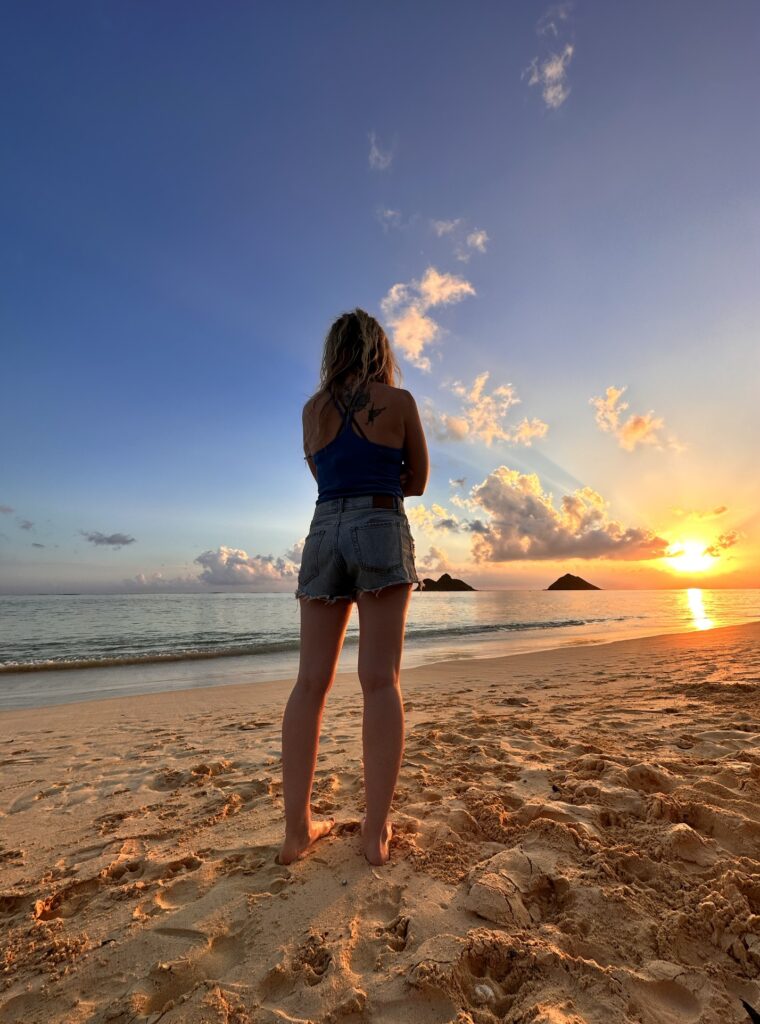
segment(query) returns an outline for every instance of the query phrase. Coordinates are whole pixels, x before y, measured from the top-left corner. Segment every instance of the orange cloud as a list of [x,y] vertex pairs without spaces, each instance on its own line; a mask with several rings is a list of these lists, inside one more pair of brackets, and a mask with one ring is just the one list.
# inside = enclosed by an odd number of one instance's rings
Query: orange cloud
[[661,450],[667,446],[679,452],[685,447],[674,436],[663,437],[664,423],[663,418],[655,416],[653,410],[643,414],[631,414],[625,421],[621,418],[624,411],[629,408],[629,403],[620,400],[627,387],[609,386],[603,396],[592,397],[589,401],[596,409],[595,421],[601,430],[612,433],[625,450],[632,451],[639,445],[644,444],[652,445]]
[[720,534],[716,541],[705,549],[704,553],[712,557],[716,558],[720,557],[723,551],[734,546],[740,538],[741,534],[737,530],[732,530],[724,533]]
[[496,440],[529,446],[533,439],[544,437],[548,430],[548,425],[539,419],[523,419],[516,425],[507,425],[504,421],[511,408],[521,402],[512,384],[497,386],[489,395],[484,391],[489,375],[489,371],[484,371],[476,377],[471,386],[466,386],[457,380],[448,386],[452,392],[462,399],[463,408],[458,415],[436,413],[429,398],[424,404],[422,418],[437,439],[455,441],[470,439],[483,441],[488,447]]
[[471,489],[471,502],[484,510],[489,517],[486,523],[476,519],[466,527],[474,533],[473,556],[477,562],[490,561],[535,560],[570,558],[602,558],[628,560],[645,560],[663,557],[668,545],[667,541],[648,530],[625,526],[609,517],[607,509],[609,503],[592,488],[585,487],[563,497],[559,508],[555,507],[552,496],[544,492],[536,474],[522,474],[503,465],[492,471],[484,481]]
[[441,273],[431,266],[427,268],[421,280],[413,280],[410,284],[400,283],[394,284],[379,304],[392,332],[394,342],[405,358],[420,369],[430,371],[431,363],[424,351],[438,336],[440,329],[438,324],[427,314],[429,309],[458,302],[470,295],[476,294],[473,286],[463,278],[447,273]]

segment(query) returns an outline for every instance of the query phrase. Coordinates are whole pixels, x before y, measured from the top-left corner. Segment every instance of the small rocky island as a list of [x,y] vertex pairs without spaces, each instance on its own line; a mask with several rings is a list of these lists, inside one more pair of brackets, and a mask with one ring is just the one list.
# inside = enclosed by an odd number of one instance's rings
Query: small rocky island
[[577,576],[568,573],[564,575],[556,580],[545,589],[549,590],[599,590],[602,589]]
[[443,573],[437,581],[431,578],[423,578],[421,586],[419,583],[414,590],[435,591],[473,591],[476,589],[460,579],[454,578],[448,573]]

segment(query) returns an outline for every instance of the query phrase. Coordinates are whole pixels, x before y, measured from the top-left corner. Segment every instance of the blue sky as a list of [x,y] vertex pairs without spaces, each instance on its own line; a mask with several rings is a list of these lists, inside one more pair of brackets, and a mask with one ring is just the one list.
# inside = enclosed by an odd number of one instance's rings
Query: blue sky
[[[482,586],[545,586],[558,571],[579,571],[606,586],[681,585],[709,569],[717,585],[757,585],[757,489],[760,172],[756,118],[760,8],[754,3],[576,3],[191,4],[11,3],[5,7],[0,98],[6,142],[2,159],[3,401],[0,410],[0,593],[139,589],[291,589],[317,489],[302,459],[299,411],[316,386],[322,341],[331,319],[358,304],[380,318],[396,343],[407,386],[425,412],[433,468],[427,494],[407,501],[421,569],[453,571]],[[524,523],[513,499],[527,489],[539,500],[548,539],[514,554]],[[485,372],[487,389],[510,385],[520,402],[484,410],[481,393],[463,414],[463,393]],[[663,543],[701,543],[714,560],[679,577]],[[603,518],[558,521],[561,498],[580,491]],[[433,338],[409,342],[410,310],[432,323]],[[491,504],[472,493],[504,466]],[[468,521],[491,522],[485,545],[475,550]],[[525,443],[512,430],[523,417],[542,425]],[[625,530],[640,531],[641,544],[618,543]],[[482,428],[484,414],[500,425],[495,438]]]

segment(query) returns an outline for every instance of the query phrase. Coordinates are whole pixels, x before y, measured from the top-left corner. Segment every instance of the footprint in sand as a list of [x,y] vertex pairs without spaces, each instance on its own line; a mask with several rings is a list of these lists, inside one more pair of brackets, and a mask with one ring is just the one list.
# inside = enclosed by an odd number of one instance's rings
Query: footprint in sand
[[196,988],[205,987],[207,978],[222,979],[239,964],[243,949],[242,936],[232,933],[222,933],[211,938],[204,936],[206,943],[204,947],[192,949],[185,955],[172,960],[157,962],[150,970],[146,979],[137,982],[128,994],[129,1005],[135,1017],[166,1013],[183,1003]]
[[246,883],[245,892],[249,905],[254,904],[259,898],[278,894],[286,888],[293,876],[293,872],[288,866],[279,864],[274,860],[279,848],[275,845],[260,845],[221,850],[210,848],[199,851],[209,858],[210,863],[216,870],[217,876],[233,877],[240,876],[253,879],[255,884]]
[[[175,910],[201,898],[211,888],[212,882],[207,876],[203,880],[185,877],[196,872],[206,864],[204,860],[194,854],[190,854],[163,862],[140,858],[136,861],[129,863],[130,875],[124,880],[128,894],[139,894],[151,891],[150,898],[137,906],[132,915],[135,921],[155,916],[165,911]],[[120,870],[121,863],[117,861],[117,870]],[[132,879],[137,880],[136,885],[132,886]]]
[[333,961],[333,955],[325,932],[310,930],[308,936],[299,943],[285,950],[282,960],[268,971],[259,986],[259,996],[265,999],[272,999],[280,1002],[296,991],[303,984],[314,986],[321,983]]
[[104,884],[100,878],[91,878],[70,883],[51,895],[35,901],[34,910],[34,919],[40,921],[49,921],[57,918],[66,919],[74,917],[97,895],[102,891]]
[[357,910],[347,925],[351,939],[347,950],[352,970],[359,974],[379,970],[396,954],[403,951],[407,946],[410,917],[402,912],[402,886],[382,884],[362,900]]
[[160,890],[155,894],[154,899],[156,906],[163,910],[175,910],[197,900],[208,887],[202,887],[196,879],[189,878],[180,880]]
[[[688,972],[680,965],[657,961],[652,966],[654,970],[642,972],[626,972],[625,986],[629,994],[630,1001],[629,1005],[631,1013],[641,1014],[644,1019],[663,1020],[675,1020],[686,1022],[695,1022],[701,1019],[704,1008],[701,1000],[683,983],[674,979],[678,977],[689,980]],[[697,974],[691,978],[693,986],[701,987],[701,980]],[[642,973],[655,975],[651,977],[641,977]]]

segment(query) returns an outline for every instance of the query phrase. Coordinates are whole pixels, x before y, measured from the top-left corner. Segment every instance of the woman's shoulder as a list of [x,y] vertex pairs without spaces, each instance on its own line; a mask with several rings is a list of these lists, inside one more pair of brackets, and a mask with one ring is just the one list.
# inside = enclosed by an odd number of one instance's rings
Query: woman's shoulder
[[393,401],[402,404],[406,402],[411,396],[407,390],[396,386],[378,382],[372,382],[370,386],[372,390],[373,396],[385,400]]
[[373,380],[368,387],[368,398],[375,406],[381,406],[388,411],[388,415],[406,419],[414,402],[410,392],[403,388],[379,382]]
[[[412,397],[410,392],[402,388],[377,381],[372,381],[366,386],[370,393],[376,399],[392,401],[404,404]],[[327,388],[320,388],[306,400],[303,409],[304,414],[312,411],[325,401],[329,401],[329,393]]]
[[309,397],[304,404],[303,409],[303,414],[306,415],[312,411],[325,400],[329,398],[327,389],[321,388]]

